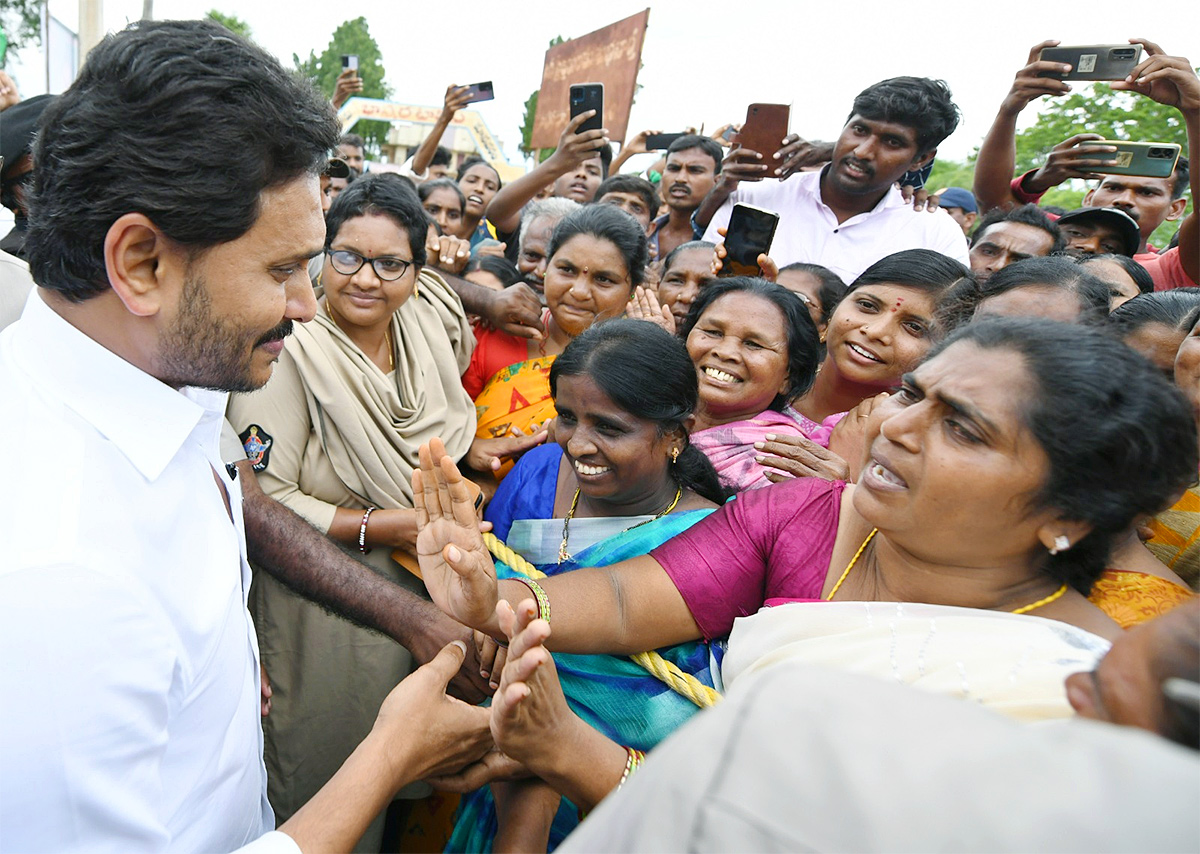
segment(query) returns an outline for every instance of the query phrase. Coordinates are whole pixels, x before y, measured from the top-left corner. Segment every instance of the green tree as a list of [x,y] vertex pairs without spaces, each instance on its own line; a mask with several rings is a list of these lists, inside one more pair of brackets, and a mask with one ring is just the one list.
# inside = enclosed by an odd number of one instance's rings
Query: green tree
[[936,159],[928,180],[925,185],[931,192],[939,189],[951,187],[958,187],[971,190],[974,179],[974,156],[971,156],[966,163],[940,158]]
[[[1103,82],[1081,88],[1065,98],[1048,98],[1034,125],[1016,135],[1016,173],[1021,174],[1042,164],[1051,148],[1073,135],[1086,132],[1100,134],[1107,139],[1131,140],[1179,143],[1187,155],[1187,137],[1181,114],[1176,108],[1163,105],[1142,96],[1113,89]],[[1052,189],[1042,197],[1041,204],[1072,209],[1080,206],[1087,190],[1082,181],[1070,181]],[[1178,221],[1161,224],[1149,241],[1160,247],[1164,246],[1178,227]],[[1196,201],[1191,200],[1188,207],[1189,212]]]
[[253,40],[252,32],[249,26],[246,22],[234,15],[227,15],[215,9],[211,9],[206,15],[206,18],[216,22],[227,28],[232,32],[248,40]]
[[[366,18],[360,17],[341,24],[335,31],[326,49],[318,56],[313,51],[305,61],[293,53],[293,61],[298,71],[313,82],[325,95],[332,98],[337,78],[342,70],[341,55],[357,55],[359,63],[358,73],[363,81],[362,97],[385,99],[391,97],[392,91],[384,81],[385,73],[378,44],[370,34]],[[385,143],[390,124],[384,121],[361,120],[354,126],[354,132],[364,137],[368,154],[377,156],[381,145]]]
[[41,18],[45,0],[0,0],[0,29],[8,36],[9,50],[16,50],[31,42],[40,43],[41,25]]

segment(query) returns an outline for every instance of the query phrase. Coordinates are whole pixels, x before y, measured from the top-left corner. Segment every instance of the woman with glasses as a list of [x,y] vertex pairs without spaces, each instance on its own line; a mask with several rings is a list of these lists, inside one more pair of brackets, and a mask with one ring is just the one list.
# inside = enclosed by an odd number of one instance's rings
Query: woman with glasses
[[[392,580],[424,595],[422,583],[392,558],[393,550],[412,550],[417,528],[410,482],[420,444],[440,437],[455,460],[486,471],[506,452],[524,450],[515,440],[475,440],[475,410],[459,379],[470,358],[473,335],[459,300],[438,275],[424,268],[427,219],[414,190],[394,178],[367,175],[341,193],[329,210],[319,309],[314,321],[293,327],[270,382],[259,392],[233,396],[227,412],[265,491],[301,515],[354,556]],[[251,599],[264,667],[273,684],[272,713],[263,721],[271,801],[281,821],[298,809],[329,779],[369,730],[384,696],[413,667],[410,652],[387,637],[354,626],[290,592],[266,573],[256,573]],[[376,849],[383,825],[379,820],[372,828]]]

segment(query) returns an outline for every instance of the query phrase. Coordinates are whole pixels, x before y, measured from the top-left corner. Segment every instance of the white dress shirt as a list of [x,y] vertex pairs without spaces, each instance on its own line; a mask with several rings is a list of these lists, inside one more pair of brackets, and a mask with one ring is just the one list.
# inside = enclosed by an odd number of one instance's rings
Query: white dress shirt
[[734,204],[741,202],[777,212],[780,218],[769,255],[781,267],[798,262],[819,264],[833,271],[848,285],[872,264],[888,255],[904,250],[922,248],[940,252],[969,266],[968,246],[964,234],[956,222],[944,211],[915,211],[905,202],[899,189],[893,186],[873,210],[854,216],[839,224],[836,216],[821,199],[820,182],[823,171],[794,174],[785,180],[765,179],[759,182],[742,182],[711,219],[703,239],[715,243],[724,240],[715,229],[727,227]]
[[[192,389],[177,392],[101,346],[52,311],[35,290],[20,321],[0,334],[0,441],[7,455],[0,506],[0,847],[7,851],[229,851],[257,840],[254,849],[299,850],[289,836],[274,832],[262,756],[257,645],[245,600],[251,577],[246,558],[240,487],[221,464],[218,445],[226,394]],[[212,471],[221,476],[233,508],[228,513]]]

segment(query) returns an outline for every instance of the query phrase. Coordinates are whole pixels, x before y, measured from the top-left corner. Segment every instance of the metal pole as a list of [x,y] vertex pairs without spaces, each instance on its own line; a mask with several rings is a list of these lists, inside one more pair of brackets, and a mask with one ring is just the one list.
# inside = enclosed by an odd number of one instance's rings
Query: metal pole
[[82,66],[88,53],[102,38],[104,34],[103,13],[103,0],[79,0],[79,65]]

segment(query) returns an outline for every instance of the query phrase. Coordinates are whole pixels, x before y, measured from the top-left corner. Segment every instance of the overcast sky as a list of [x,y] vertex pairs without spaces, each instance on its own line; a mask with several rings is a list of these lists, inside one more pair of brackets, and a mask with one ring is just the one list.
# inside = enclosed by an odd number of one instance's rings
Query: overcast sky
[[[965,119],[940,149],[944,157],[961,159],[978,145],[1031,46],[1044,38],[1059,38],[1066,44],[1111,43],[1144,36],[1200,65],[1200,4],[1191,0],[1170,4],[1100,0],[1085,3],[1010,2],[996,3],[937,0],[917,5],[867,0],[854,3],[739,0],[725,4],[676,0],[582,4],[550,0],[460,0],[456,3],[403,0],[360,0],[354,3],[246,0],[154,0],[155,18],[197,17],[213,7],[247,21],[257,41],[290,66],[292,53],[322,52],[340,22],[363,14],[382,50],[387,79],[399,101],[440,106],[446,84],[493,80],[497,99],[476,106],[516,164],[523,102],[540,83],[546,45],[553,36],[578,37],[650,6],[638,97],[630,119],[631,133],[646,127],[670,131],[703,123],[709,131],[728,121],[742,121],[749,102],[791,102],[793,131],[812,138],[836,137],[857,91],[878,80],[898,74],[937,77],[947,80]],[[106,0],[105,27],[115,30],[141,15],[142,0]],[[50,0],[51,13],[73,28],[77,19],[77,0]],[[24,94],[42,92],[44,73],[35,67],[17,70]]]

